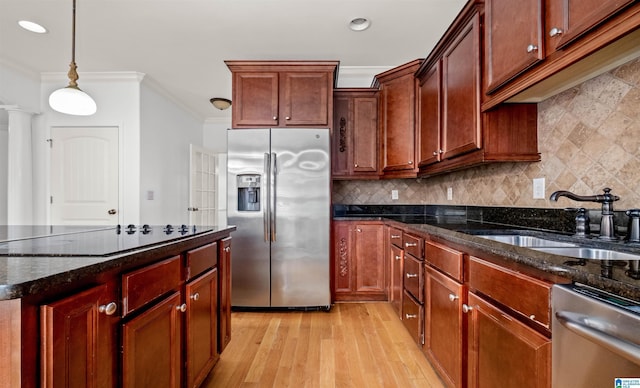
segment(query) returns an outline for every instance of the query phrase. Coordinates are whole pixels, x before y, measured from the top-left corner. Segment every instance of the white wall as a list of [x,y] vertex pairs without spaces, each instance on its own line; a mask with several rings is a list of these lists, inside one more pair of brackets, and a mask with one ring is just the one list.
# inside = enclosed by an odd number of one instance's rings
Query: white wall
[[203,130],[202,121],[178,106],[166,95],[151,83],[143,82],[141,90],[141,141],[140,164],[140,218],[143,223],[154,224],[189,224],[189,218],[187,210],[189,204],[189,144],[203,145]]

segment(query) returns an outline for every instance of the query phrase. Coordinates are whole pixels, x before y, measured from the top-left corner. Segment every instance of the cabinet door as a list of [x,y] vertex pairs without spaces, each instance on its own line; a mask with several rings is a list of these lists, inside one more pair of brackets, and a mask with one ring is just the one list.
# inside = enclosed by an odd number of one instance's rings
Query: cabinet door
[[468,304],[471,308],[470,312],[468,330],[468,387],[510,387],[531,388],[550,387],[551,381],[551,340],[511,317],[505,312],[472,293],[468,294]]
[[543,31],[544,27],[543,0],[523,0],[515,2],[511,0],[485,0],[485,78],[487,93],[490,93],[512,78],[545,58]]
[[384,258],[387,256],[382,254],[384,245],[384,230],[382,224],[357,224],[355,227],[355,240],[354,245],[357,271],[356,274],[356,292],[364,293],[385,294],[386,267]]
[[402,311],[403,282],[404,272],[403,266],[404,258],[404,251],[396,246],[391,244],[390,251],[391,273],[390,296],[390,301],[392,305],[401,317]]
[[198,387],[213,367],[219,356],[217,343],[218,329],[217,321],[218,317],[218,270],[214,268],[186,284],[185,290],[186,296],[186,307],[185,336],[186,346],[185,350],[186,362],[186,387]]
[[628,5],[634,3],[634,0],[611,0],[607,1],[593,0],[547,0],[547,14],[548,16],[547,27],[548,42],[549,46],[548,52],[561,49],[568,45]]
[[238,72],[233,74],[233,89],[232,122],[232,127],[271,127],[278,126],[278,116],[279,80],[278,73],[274,72]]
[[428,165],[438,162],[442,153],[440,136],[441,130],[441,61],[437,60],[433,65],[426,73],[420,83],[419,104],[419,116],[420,148],[420,166]]
[[476,13],[466,26],[462,30],[443,55],[443,99],[442,160],[481,148],[480,97],[480,16]]
[[221,354],[230,341],[231,337],[231,245],[232,237],[227,237],[221,241],[220,246],[219,262],[218,266],[219,270],[219,323],[218,352]]
[[122,386],[126,388],[143,387],[167,387],[178,388],[181,384],[181,349],[182,309],[180,292],[176,292],[134,318],[122,325]]
[[46,387],[112,387],[117,385],[114,380],[117,375],[117,327],[119,315],[115,314],[117,307],[115,303],[116,295],[113,286],[104,284],[46,305],[41,306],[41,386]]
[[425,342],[423,349],[427,357],[439,373],[442,379],[446,381],[448,386],[459,387],[465,386],[466,377],[463,353],[467,352],[463,347],[464,316],[462,312],[462,305],[466,300],[466,290],[464,286],[427,265],[425,268],[426,274],[425,299]]
[[386,82],[382,85],[381,96],[382,115],[383,157],[383,171],[413,170],[415,166],[415,110],[416,82],[412,73]]
[[355,97],[353,101],[353,137],[352,141],[353,147],[353,175],[372,173],[377,174],[378,146],[377,117],[378,101],[376,97]]
[[334,118],[332,140],[332,151],[331,155],[332,161],[332,177],[348,177],[352,170],[353,151],[352,146],[353,139],[355,135],[353,132],[353,99],[348,95],[339,94],[337,91],[334,95]]
[[329,126],[329,110],[331,94],[332,90],[330,88],[332,80],[331,73],[325,72],[291,72],[289,73],[281,73],[281,81],[282,97],[280,110],[283,117],[280,117],[279,126]]

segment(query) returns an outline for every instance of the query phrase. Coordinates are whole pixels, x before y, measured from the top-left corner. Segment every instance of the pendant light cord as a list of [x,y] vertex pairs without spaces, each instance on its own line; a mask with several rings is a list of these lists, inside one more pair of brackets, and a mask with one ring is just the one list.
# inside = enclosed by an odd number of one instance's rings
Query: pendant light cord
[[79,77],[77,71],[77,66],[75,62],[75,40],[76,18],[76,0],[73,0],[72,15],[72,57],[68,74],[68,78],[70,79],[69,87],[78,88],[77,81]]

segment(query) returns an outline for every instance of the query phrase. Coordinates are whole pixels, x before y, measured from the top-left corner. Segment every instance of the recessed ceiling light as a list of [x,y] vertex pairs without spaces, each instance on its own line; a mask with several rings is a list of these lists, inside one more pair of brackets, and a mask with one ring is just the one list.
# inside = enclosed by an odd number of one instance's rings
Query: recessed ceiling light
[[361,31],[365,30],[370,27],[371,23],[371,21],[365,18],[354,18],[354,19],[350,21],[349,26],[350,29],[354,31]]
[[22,28],[31,32],[42,34],[47,32],[46,28],[37,23],[25,20],[21,20],[17,22]]

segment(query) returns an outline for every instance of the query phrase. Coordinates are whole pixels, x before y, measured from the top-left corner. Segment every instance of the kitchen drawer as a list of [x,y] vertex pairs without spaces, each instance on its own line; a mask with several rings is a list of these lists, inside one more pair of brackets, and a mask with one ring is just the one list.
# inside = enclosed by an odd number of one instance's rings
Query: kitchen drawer
[[190,279],[216,266],[217,264],[218,256],[217,243],[214,242],[195,249],[191,250],[186,253],[186,257],[187,279]]
[[464,253],[435,242],[427,241],[425,245],[425,260],[435,267],[462,283],[463,281],[463,259]]
[[405,290],[412,294],[421,304],[424,300],[423,293],[424,295],[424,268],[422,262],[411,256],[404,254],[404,276],[403,278]]
[[410,334],[417,344],[422,345],[423,343],[424,311],[424,307],[411,295],[405,290],[403,301],[403,309],[402,322]]
[[469,288],[474,290],[512,309],[516,312],[531,320],[548,328],[550,324],[550,300],[552,283],[533,278],[518,272],[507,269],[476,257],[469,256]]
[[406,253],[413,255],[416,259],[424,259],[424,240],[421,238],[404,233],[403,236],[403,247]]
[[181,280],[181,256],[175,256],[170,258],[123,275],[122,280],[123,317],[159,297],[179,287]]
[[391,227],[389,229],[389,234],[390,242],[391,244],[403,249],[403,232],[399,229]]

